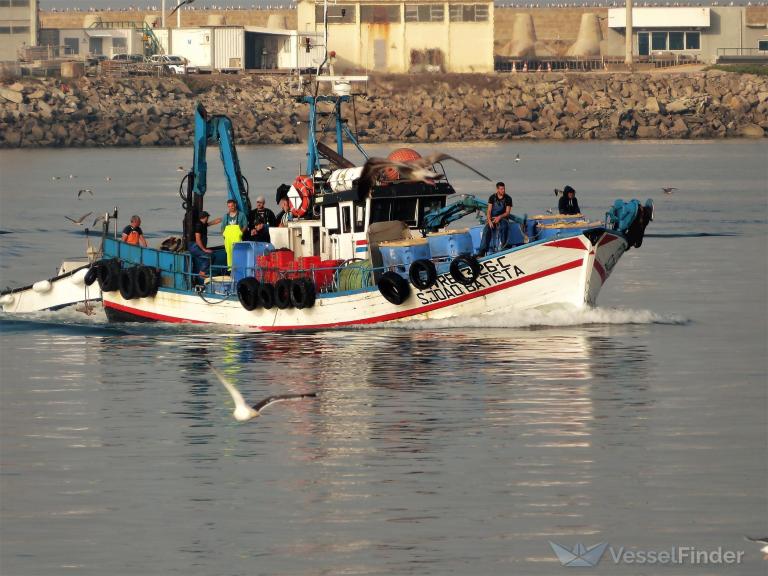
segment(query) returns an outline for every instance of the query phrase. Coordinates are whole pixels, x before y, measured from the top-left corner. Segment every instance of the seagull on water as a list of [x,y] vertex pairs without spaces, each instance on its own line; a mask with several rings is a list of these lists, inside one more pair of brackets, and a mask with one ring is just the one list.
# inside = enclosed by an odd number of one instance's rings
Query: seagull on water
[[268,165],[270,166],[266,166],[266,171],[270,171],[274,169],[274,166]]
[[77,225],[82,226],[85,219],[92,214],[92,212],[88,212],[77,219],[74,219],[67,216],[64,216],[66,219]]
[[89,193],[92,197],[93,195],[93,193],[91,189],[80,189],[77,194],[77,198],[79,199],[83,193]]
[[69,177],[70,180],[73,179],[77,178],[77,176],[73,174],[70,174]]
[[51,180],[53,181],[57,181],[61,179],[61,177],[59,176],[52,176]]
[[169,17],[171,16],[178,10],[183,6],[187,4],[191,4],[196,0],[184,0],[181,2],[170,12]]
[[177,172],[185,172],[188,170],[182,166],[178,166],[177,168]]
[[675,190],[679,190],[678,188],[674,187],[662,187],[663,192],[668,195],[672,195]]
[[105,180],[106,182],[110,182],[112,179],[112,177],[110,176],[105,176]]
[[520,156],[518,152],[514,160],[515,163],[519,163],[520,161]]
[[317,393],[313,392],[307,393],[270,396],[264,399],[252,406],[248,405],[236,387],[213,365],[211,361],[206,360],[212,371],[230,394],[235,404],[235,409],[233,413],[234,418],[240,422],[248,421],[261,415],[261,411],[271,404],[283,401],[294,401],[317,397]]
[[762,545],[760,550],[763,554],[763,559],[768,561],[768,537],[764,537],[758,538],[746,536],[745,538],[751,542],[755,542]]
[[555,188],[554,191],[554,195],[557,197],[561,196],[563,193],[563,191],[559,189]]

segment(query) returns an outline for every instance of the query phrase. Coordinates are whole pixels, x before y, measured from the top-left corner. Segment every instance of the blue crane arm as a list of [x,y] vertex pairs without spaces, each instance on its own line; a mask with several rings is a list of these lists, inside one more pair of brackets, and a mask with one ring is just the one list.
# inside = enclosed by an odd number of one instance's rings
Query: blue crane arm
[[207,189],[207,166],[206,155],[208,142],[214,140],[219,144],[220,155],[226,177],[228,198],[237,202],[239,210],[247,215],[250,210],[250,203],[246,183],[241,171],[234,141],[234,134],[231,120],[227,116],[221,115],[209,116],[202,104],[197,103],[195,107],[195,124],[193,169],[194,177],[193,192],[200,197],[204,196]]
[[[423,225],[423,229],[430,232],[434,232],[463,217],[476,212],[478,213],[478,218],[481,222],[485,222],[485,216],[488,205],[487,201],[478,200],[474,195],[466,195],[457,201],[438,210],[430,212],[424,216]],[[523,218],[510,214],[509,219],[519,224],[524,224],[526,217]]]
[[466,195],[459,200],[438,210],[432,211],[424,216],[423,228],[428,231],[434,232],[467,215],[477,212],[484,214],[488,204],[471,195]]

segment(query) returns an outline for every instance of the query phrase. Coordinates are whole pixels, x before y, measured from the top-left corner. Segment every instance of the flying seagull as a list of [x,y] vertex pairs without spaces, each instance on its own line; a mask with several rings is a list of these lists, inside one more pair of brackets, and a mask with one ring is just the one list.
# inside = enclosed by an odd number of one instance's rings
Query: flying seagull
[[760,551],[764,554],[763,558],[768,561],[768,537],[757,538],[753,537],[746,536],[745,538],[751,542],[755,542],[762,545]]
[[366,162],[361,173],[360,180],[369,183],[376,179],[381,172],[389,168],[393,168],[398,171],[402,179],[414,181],[429,181],[445,176],[436,172],[432,169],[434,164],[446,160],[452,160],[474,172],[486,180],[491,181],[488,177],[471,166],[456,158],[444,153],[436,153],[425,157],[407,161],[393,161],[388,159],[371,157]]
[[88,212],[80,217],[80,218],[76,220],[71,218],[67,216],[65,216],[66,219],[77,225],[82,226],[85,219],[92,214],[92,212]]
[[317,397],[317,394],[313,392],[307,393],[270,396],[251,406],[247,404],[237,388],[208,360],[206,360],[212,371],[230,394],[235,404],[235,409],[233,413],[234,418],[240,422],[248,421],[261,415],[261,411],[271,404],[283,401],[293,401]]
[[92,225],[92,228],[96,226],[99,222],[104,220],[104,216],[102,215],[98,216],[97,216]]
[[185,172],[188,170],[182,166],[178,166],[177,169],[178,172]]
[[91,189],[80,189],[77,194],[77,198],[79,199],[83,193],[89,193],[92,197],[93,195],[93,193]]
[[668,195],[672,195],[675,190],[678,190],[678,188],[674,187],[662,187],[663,192]]
[[173,15],[180,8],[186,4],[191,4],[195,1],[193,0],[184,0],[181,2],[170,12],[169,17]]
[[557,197],[561,196],[563,193],[563,191],[559,189],[555,188],[554,191],[554,195]]

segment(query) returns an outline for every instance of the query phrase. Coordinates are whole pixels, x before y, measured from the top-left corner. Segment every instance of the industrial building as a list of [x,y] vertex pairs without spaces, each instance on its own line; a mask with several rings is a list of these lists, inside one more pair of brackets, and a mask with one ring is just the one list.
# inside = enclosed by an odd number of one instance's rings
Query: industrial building
[[38,21],[37,14],[38,0],[2,0],[0,4],[0,62],[17,60],[19,50],[25,47],[37,45]]
[[[472,3],[454,2],[407,2],[387,0],[342,0],[342,2],[328,5],[327,21],[329,38],[328,49],[336,53],[335,66],[337,73],[364,70],[397,73],[428,71],[457,72],[492,72],[494,68],[493,46],[494,34],[494,3],[488,0]],[[324,4],[315,0],[299,0],[297,7],[298,34],[309,33],[323,34]]]
[[[684,55],[705,63],[713,63],[725,56],[768,56],[768,6],[712,6],[708,7],[636,7],[632,9],[633,49],[635,56],[647,56],[663,54]],[[623,54],[626,35],[626,10],[622,8],[613,8],[608,10],[607,54]]]

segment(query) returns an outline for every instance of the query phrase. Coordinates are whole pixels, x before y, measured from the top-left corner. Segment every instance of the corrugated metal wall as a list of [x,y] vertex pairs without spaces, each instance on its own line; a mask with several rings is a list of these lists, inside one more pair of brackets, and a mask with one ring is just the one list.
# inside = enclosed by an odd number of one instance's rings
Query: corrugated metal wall
[[245,58],[244,51],[245,35],[243,27],[235,28],[224,27],[226,28],[213,28],[214,35],[213,50],[214,68],[219,69],[227,68],[244,69]]

